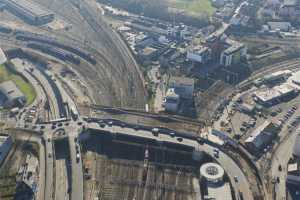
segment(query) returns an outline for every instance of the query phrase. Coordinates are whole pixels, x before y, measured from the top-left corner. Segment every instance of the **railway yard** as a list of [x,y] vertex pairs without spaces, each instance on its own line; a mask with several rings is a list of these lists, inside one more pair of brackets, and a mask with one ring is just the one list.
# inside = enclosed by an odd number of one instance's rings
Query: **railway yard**
[[[300,58],[295,58],[265,66],[255,71],[247,78],[236,83],[217,81],[205,91],[191,91],[191,98],[197,98],[194,103],[201,107],[200,118],[191,118],[168,112],[153,113],[150,108],[149,81],[140,65],[139,60],[124,37],[104,16],[103,7],[94,0],[45,0],[15,1],[32,8],[31,12],[21,19],[23,13],[9,0],[0,0],[5,6],[0,12],[0,66],[10,67],[11,73],[22,78],[35,93],[35,98],[30,100],[14,87],[14,81],[7,77],[0,82],[12,81],[10,88],[0,88],[1,118],[0,139],[0,199],[77,200],[203,200],[207,199],[226,200],[295,200],[290,197],[298,195],[299,191],[291,192],[288,178],[291,173],[290,162],[300,162],[294,150],[294,143],[299,133],[300,117],[299,93],[300,89]],[[158,85],[170,80],[158,78],[157,71],[151,75],[156,77]],[[167,100],[163,98],[161,107],[165,109]],[[276,42],[285,44],[291,41],[282,39]],[[34,18],[41,13],[46,16]],[[183,79],[187,85],[191,80]],[[172,97],[179,98],[175,92]]]

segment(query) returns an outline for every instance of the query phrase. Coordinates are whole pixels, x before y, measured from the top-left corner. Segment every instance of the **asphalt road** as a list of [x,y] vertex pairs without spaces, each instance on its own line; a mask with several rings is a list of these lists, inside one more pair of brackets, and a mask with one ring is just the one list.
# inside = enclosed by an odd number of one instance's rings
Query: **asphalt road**
[[82,162],[80,153],[79,152],[80,158],[78,162],[77,162],[76,158],[75,137],[77,137],[79,132],[77,127],[76,124],[71,124],[67,129],[66,127],[66,131],[69,137],[70,159],[71,157],[71,181],[71,188],[72,186],[71,199],[74,200],[83,200],[84,193],[83,190],[83,175]]

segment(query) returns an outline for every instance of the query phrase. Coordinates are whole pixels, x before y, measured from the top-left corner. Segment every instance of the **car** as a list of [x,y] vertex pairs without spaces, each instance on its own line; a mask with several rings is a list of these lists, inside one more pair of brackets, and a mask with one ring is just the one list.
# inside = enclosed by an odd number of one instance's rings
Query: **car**
[[49,138],[46,140],[49,142],[51,142],[51,139]]
[[110,126],[114,125],[113,124],[113,121],[109,121],[108,124]]
[[52,156],[52,154],[50,153],[48,153],[48,157],[51,158]]
[[56,127],[57,126],[53,125],[51,127],[52,131],[54,129],[56,129]]
[[102,128],[105,128],[106,124],[102,123],[101,123],[98,125]]
[[282,171],[282,166],[280,164],[278,167],[279,172],[280,171]]
[[182,142],[183,140],[184,139],[180,137],[176,139],[178,140],[176,141]]
[[169,134],[171,137],[175,137],[176,134],[174,132],[170,132]]
[[237,184],[238,180],[238,177],[236,176],[234,176],[234,180]]
[[78,163],[80,159],[80,156],[78,152],[76,155],[76,162]]

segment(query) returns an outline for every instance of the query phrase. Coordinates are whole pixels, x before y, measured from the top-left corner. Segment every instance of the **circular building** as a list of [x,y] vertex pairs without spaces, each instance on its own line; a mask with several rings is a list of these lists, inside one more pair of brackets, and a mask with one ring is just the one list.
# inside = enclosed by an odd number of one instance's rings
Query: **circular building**
[[201,166],[200,171],[201,176],[205,178],[207,182],[212,183],[218,183],[223,181],[224,173],[225,173],[223,168],[219,165],[215,163],[206,163]]

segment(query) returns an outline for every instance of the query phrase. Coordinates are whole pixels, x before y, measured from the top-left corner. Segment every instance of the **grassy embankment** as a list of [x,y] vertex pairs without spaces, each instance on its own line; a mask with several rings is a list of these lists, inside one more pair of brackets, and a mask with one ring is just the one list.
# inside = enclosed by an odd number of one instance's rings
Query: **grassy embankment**
[[203,13],[207,13],[210,16],[215,12],[216,8],[212,6],[211,1],[212,0],[170,0],[171,6],[172,7],[183,10],[190,14],[198,15]]
[[27,101],[27,105],[31,104],[34,100],[36,97],[36,92],[31,84],[28,82],[21,76],[15,73],[14,72],[3,65],[0,65],[0,83],[10,80],[14,81],[15,83],[21,91],[25,96]]

